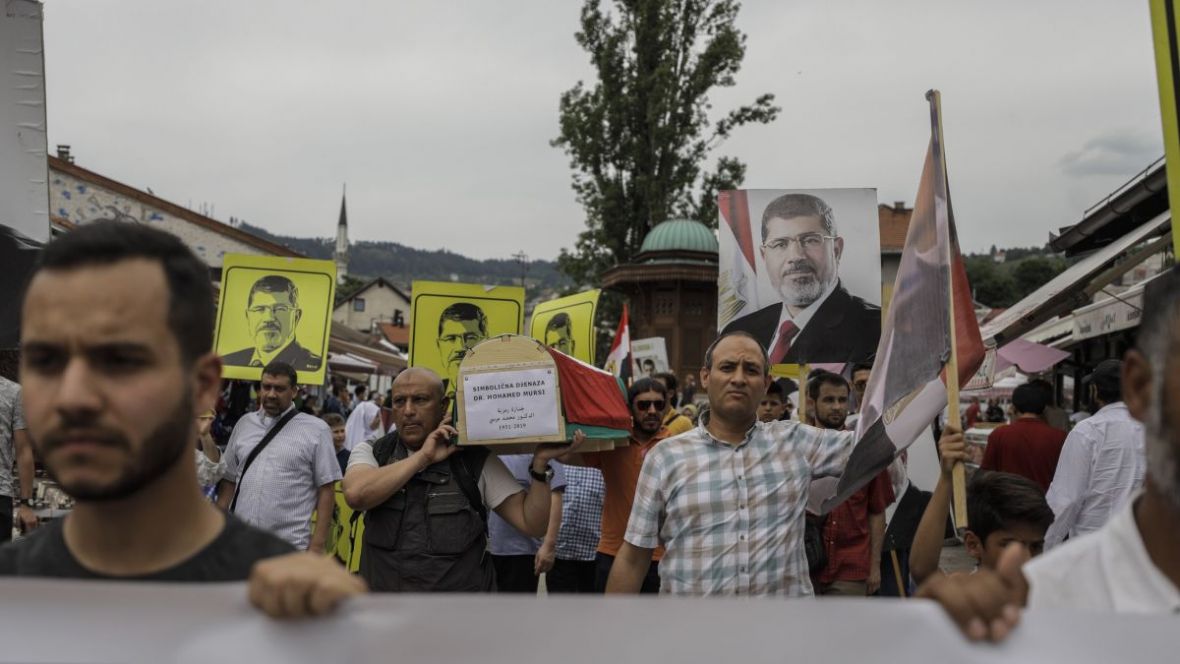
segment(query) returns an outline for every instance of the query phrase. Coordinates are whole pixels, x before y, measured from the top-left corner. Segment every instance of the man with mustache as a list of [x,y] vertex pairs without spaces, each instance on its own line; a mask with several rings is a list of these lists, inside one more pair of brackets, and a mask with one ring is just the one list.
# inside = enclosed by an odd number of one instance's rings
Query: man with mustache
[[495,575],[487,550],[487,512],[493,512],[518,531],[530,536],[543,537],[548,529],[552,495],[549,487],[554,473],[548,462],[567,451],[576,450],[584,436],[579,432],[571,445],[538,445],[529,466],[530,484],[525,491],[498,457],[481,447],[460,447],[455,440],[458,431],[443,422],[447,409],[442,380],[431,370],[415,366],[400,373],[393,382],[391,404],[395,431],[377,440],[359,443],[350,457],[343,484],[346,502],[356,511],[366,510],[360,574],[375,592],[487,592],[495,589]]
[[293,401],[297,390],[297,372],[288,364],[275,361],[263,368],[259,389],[260,409],[242,416],[234,428],[225,450],[225,468],[218,490],[218,504],[253,525],[279,536],[297,549],[324,554],[331,518],[318,518],[313,532],[309,522],[313,512],[330,516],[334,506],[334,483],[342,478],[329,426],[316,416],[296,411]]
[[455,393],[455,387],[461,361],[470,350],[488,337],[487,316],[478,306],[465,302],[458,302],[447,307],[440,316],[437,344],[441,365],[445,370],[445,395],[448,400],[452,400]]
[[1147,461],[1145,485],[1098,529],[1075,538],[1029,562],[1027,549],[1015,543],[1006,547],[994,569],[981,569],[972,575],[936,576],[922,586],[918,594],[938,601],[970,640],[1005,639],[1019,621],[1019,607],[1166,615],[1180,615],[1180,296],[1180,268],[1173,267],[1169,273],[1156,278],[1145,291],[1141,321],[1134,347],[1125,353],[1121,369],[1121,400],[1132,417],[1143,423]]
[[301,345],[296,338],[296,330],[302,315],[298,302],[298,288],[289,278],[279,275],[268,275],[259,279],[252,285],[248,298],[246,313],[248,328],[255,341],[254,347],[233,352],[223,357],[224,364],[235,366],[263,367],[273,361],[288,363],[297,371],[317,371],[322,363],[322,358]]
[[292,546],[221,511],[205,500],[195,479],[196,413],[211,409],[218,399],[222,363],[212,346],[214,300],[207,267],[174,235],[133,223],[95,220],[48,244],[25,293],[22,317],[21,374],[27,428],[37,454],[52,477],[77,502],[71,513],[0,549],[0,575],[183,582],[251,580],[250,600],[274,616],[295,616],[326,611],[347,595],[363,591],[364,586],[326,558],[291,553]]
[[869,361],[875,354],[881,327],[880,308],[850,294],[839,282],[839,267],[845,240],[839,236],[832,210],[822,199],[808,194],[786,194],[772,201],[763,212],[761,224],[761,252],[771,283],[783,301],[730,322],[723,332],[743,331],[749,333],[768,350],[770,364]]

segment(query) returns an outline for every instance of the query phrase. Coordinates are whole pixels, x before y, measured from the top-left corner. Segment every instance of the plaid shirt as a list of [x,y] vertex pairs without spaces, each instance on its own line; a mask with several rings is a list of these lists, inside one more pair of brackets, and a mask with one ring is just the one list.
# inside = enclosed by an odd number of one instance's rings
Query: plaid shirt
[[601,472],[597,469],[565,465],[564,467],[567,482],[563,496],[563,515],[556,545],[556,557],[561,560],[576,561],[587,561],[594,560],[600,537],[600,528],[605,487]]
[[662,543],[667,550],[660,564],[661,593],[682,595],[765,595],[808,596],[813,594],[802,538],[809,485],[812,478],[840,474],[854,443],[854,432],[818,429],[789,420],[752,425],[742,443],[733,446],[716,440],[707,431],[703,422],[691,431],[669,439],[649,452],[644,462],[625,539],[634,546],[652,548]]

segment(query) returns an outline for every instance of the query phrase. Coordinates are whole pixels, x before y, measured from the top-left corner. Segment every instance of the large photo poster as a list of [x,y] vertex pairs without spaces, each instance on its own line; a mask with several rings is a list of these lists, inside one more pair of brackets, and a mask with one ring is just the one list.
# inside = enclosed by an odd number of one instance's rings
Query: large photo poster
[[738,190],[718,194],[720,256],[718,330],[749,332],[767,348],[772,364],[843,363],[870,360],[876,351],[881,325],[881,266],[878,212],[875,189],[813,189],[805,190]]
[[504,334],[522,334],[524,307],[524,291],[522,287],[480,285],[443,282],[416,281],[412,283],[411,326],[409,366],[430,368],[445,380],[447,398],[453,397],[461,361],[472,348],[485,339]]
[[224,258],[214,347],[223,360],[223,377],[248,380],[260,380],[262,367],[273,361],[283,361],[294,366],[300,384],[317,385],[325,382],[326,358],[336,281],[336,267],[333,261],[227,254]]
[[596,340],[594,324],[597,305],[601,290],[596,289],[552,300],[537,305],[533,312],[530,324],[530,336],[545,345],[589,364],[594,364]]

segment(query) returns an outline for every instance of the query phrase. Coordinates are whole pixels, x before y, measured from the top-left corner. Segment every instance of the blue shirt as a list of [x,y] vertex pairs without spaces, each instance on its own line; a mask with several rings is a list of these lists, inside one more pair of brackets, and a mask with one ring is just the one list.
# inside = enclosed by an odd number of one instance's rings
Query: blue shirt
[[[493,512],[488,513],[489,552],[494,555],[535,555],[540,548],[541,540],[524,535]],[[530,487],[532,480],[528,472],[533,458],[532,454],[519,454],[515,455],[503,455],[499,457],[511,473],[526,491]],[[551,461],[555,473],[549,488],[554,491],[564,490],[566,486],[566,478],[563,465]]]

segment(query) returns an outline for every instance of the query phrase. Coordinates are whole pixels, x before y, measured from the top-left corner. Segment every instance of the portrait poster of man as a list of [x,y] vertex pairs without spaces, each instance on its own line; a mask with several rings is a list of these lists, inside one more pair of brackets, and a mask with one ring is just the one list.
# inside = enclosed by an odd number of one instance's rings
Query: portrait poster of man
[[301,384],[316,385],[324,382],[337,270],[333,261],[227,254],[224,258],[215,340],[215,350],[223,358],[223,377],[248,380],[261,380],[261,368],[275,360],[287,362],[295,368]]
[[878,210],[875,189],[815,189],[807,190],[738,190],[721,192],[718,199],[720,260],[718,330],[750,332],[767,348],[772,364],[839,363],[870,361],[875,354],[881,327],[881,265]]
[[600,290],[596,289],[548,301],[537,305],[533,312],[530,324],[530,336],[545,345],[589,364],[594,364],[596,342],[594,325]]
[[447,397],[453,397],[460,364],[463,358],[474,346],[488,338],[504,334],[521,334],[523,329],[524,303],[524,289],[519,287],[421,281],[412,283],[409,366],[430,368],[444,378]]
[[662,336],[633,340],[631,343],[633,374],[636,378],[653,377],[656,373],[670,372],[665,340]]

